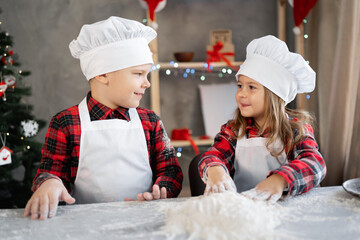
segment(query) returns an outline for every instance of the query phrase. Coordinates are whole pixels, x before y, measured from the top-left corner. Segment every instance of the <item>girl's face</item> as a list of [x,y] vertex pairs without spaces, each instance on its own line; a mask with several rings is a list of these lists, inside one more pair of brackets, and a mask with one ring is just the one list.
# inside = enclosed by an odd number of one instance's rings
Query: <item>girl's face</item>
[[119,106],[126,108],[135,108],[139,106],[142,97],[146,89],[150,87],[150,83],[147,78],[151,67],[151,63],[142,65],[131,67],[106,74],[109,81],[107,92],[105,97],[106,99],[107,106],[112,108],[116,108]]
[[238,89],[236,95],[236,99],[238,107],[243,117],[253,117],[256,122],[261,127],[265,119],[265,88],[260,84],[251,78],[243,75],[238,76]]

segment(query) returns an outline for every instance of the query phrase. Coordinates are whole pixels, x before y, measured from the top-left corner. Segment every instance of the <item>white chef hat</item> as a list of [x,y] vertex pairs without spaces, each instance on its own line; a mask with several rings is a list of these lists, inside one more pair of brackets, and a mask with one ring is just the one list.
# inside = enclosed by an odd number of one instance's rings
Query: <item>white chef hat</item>
[[148,43],[156,37],[156,32],[151,28],[146,26],[139,22],[118,17],[112,16],[105,20],[91,24],[87,24],[82,27],[77,39],[72,41],[69,45],[70,50],[73,57],[79,59],[82,71],[88,80],[96,76],[107,73],[130,67],[144,64],[153,63],[152,54],[149,48]]
[[235,76],[237,80],[239,75],[244,75],[253,79],[271,91],[285,101],[285,105],[294,100],[297,93],[301,93],[312,92],[315,87],[316,74],[300,54],[290,52],[287,47],[286,43],[273,36],[269,35],[254,40],[249,43],[246,50],[247,50],[246,59]]

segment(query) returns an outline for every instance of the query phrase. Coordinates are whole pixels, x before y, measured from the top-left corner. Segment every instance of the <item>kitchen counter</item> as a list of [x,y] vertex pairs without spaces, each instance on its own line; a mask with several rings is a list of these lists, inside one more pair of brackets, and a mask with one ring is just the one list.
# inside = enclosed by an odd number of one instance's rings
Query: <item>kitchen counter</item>
[[[59,239],[63,240],[70,239],[99,239],[103,240],[110,239],[169,239],[163,229],[166,219],[165,213],[160,210],[159,206],[173,205],[173,202],[184,202],[189,198],[179,198],[145,202],[118,202],[108,203],[59,206],[57,214],[54,218],[45,221],[33,220],[23,217],[24,209],[0,209],[0,239]],[[341,186],[315,188],[306,194],[278,202],[282,207],[293,208],[290,221],[286,221],[278,227],[278,231],[285,229],[294,237],[305,239],[356,239],[360,240],[360,198],[347,193]],[[174,239],[187,239],[186,235],[184,234]]]

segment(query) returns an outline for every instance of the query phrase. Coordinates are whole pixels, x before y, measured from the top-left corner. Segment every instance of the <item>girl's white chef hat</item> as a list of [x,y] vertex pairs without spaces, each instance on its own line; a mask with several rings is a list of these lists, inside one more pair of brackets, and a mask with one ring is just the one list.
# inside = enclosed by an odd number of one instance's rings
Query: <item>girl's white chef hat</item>
[[249,43],[246,50],[247,50],[246,59],[235,76],[237,80],[239,75],[244,75],[253,79],[271,91],[285,101],[285,105],[294,100],[297,93],[303,93],[312,92],[315,87],[316,74],[300,54],[290,52],[285,43],[274,36],[269,35],[254,40]]
[[126,68],[144,64],[153,63],[152,54],[147,44],[157,36],[155,30],[136,21],[113,16],[105,20],[91,24],[87,24],[82,27],[77,39],[72,41],[69,45],[70,51],[73,57],[79,59],[82,71],[88,80],[96,76]]

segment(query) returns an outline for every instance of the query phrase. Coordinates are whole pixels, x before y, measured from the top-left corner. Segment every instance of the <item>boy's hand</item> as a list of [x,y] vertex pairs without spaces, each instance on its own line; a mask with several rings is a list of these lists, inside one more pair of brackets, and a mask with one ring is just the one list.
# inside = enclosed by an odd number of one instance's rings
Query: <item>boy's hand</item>
[[243,195],[254,200],[267,201],[274,203],[280,199],[282,195],[283,191],[287,184],[286,180],[281,176],[277,174],[274,174],[262,181],[254,188],[247,191],[240,193]]
[[212,166],[206,171],[207,177],[206,187],[204,193],[205,197],[206,196],[212,193],[217,193],[221,192],[230,191],[237,192],[235,184],[230,176],[226,173],[224,168],[221,166]]
[[[165,187],[162,187],[161,190],[157,184],[154,184],[152,190],[153,188],[153,192],[152,193],[148,192],[142,193],[137,194],[137,200],[140,201],[148,201],[162,199],[166,199],[167,197],[167,191]],[[126,198],[123,200],[128,201],[134,201],[134,200],[130,198]]]
[[25,208],[24,216],[31,216],[31,219],[37,219],[44,220],[52,217],[56,215],[57,207],[59,201],[64,201],[69,204],[73,204],[75,201],[68,192],[62,182],[57,179],[52,178],[47,180],[41,184],[39,188],[35,191],[30,199],[27,204]]

